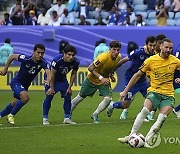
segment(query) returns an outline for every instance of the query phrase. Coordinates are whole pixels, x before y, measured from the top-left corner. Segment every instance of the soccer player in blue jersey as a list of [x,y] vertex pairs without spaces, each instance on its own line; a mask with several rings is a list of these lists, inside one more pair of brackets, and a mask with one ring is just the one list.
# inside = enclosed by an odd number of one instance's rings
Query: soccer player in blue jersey
[[[126,72],[125,75],[126,85],[127,85],[131,78],[139,69],[139,68],[147,58],[154,54],[155,50],[156,42],[156,38],[153,36],[148,36],[146,39],[146,45],[142,48],[132,51],[129,55],[122,59],[118,64],[115,69],[116,69],[126,62],[131,60],[131,64],[129,68]],[[128,112],[127,108],[128,108],[133,100],[136,93],[139,92],[143,95],[144,98],[147,93],[147,89],[149,86],[147,82],[146,77],[144,74],[137,83],[131,88],[123,102],[119,101],[120,102],[110,103],[110,105],[108,107],[107,112],[107,116],[110,117],[112,115],[114,108],[120,109],[124,109],[120,117],[120,119],[126,119]]]
[[[175,71],[174,80],[175,78],[174,84],[173,82],[174,88],[175,89],[176,89],[180,88],[180,84],[179,84],[178,80],[180,80],[180,71]],[[180,103],[179,105],[174,108],[173,109],[173,113],[178,117],[176,118],[180,118]],[[180,43],[178,47],[179,48],[177,48],[173,54],[174,54],[174,56],[180,59]]]
[[12,61],[15,60],[21,62],[20,70],[19,71],[16,76],[12,79],[10,86],[14,93],[14,97],[11,103],[8,104],[0,113],[0,118],[5,116],[8,115],[7,119],[10,124],[14,125],[14,117],[19,110],[30,100],[28,93],[28,89],[31,84],[31,83],[36,76],[41,70],[43,68],[45,71],[47,75],[47,80],[43,81],[48,85],[50,82],[51,77],[50,72],[49,65],[45,59],[43,59],[44,54],[45,50],[45,46],[42,44],[37,44],[34,46],[34,50],[32,55],[30,56],[28,56],[20,54],[12,54],[8,59],[6,63],[4,68],[0,71],[0,75],[5,76]]
[[[61,97],[64,98],[64,122],[62,123],[69,124],[77,124],[71,120],[70,112],[71,110],[71,96],[72,92],[71,88],[75,79],[79,66],[80,63],[75,56],[77,52],[75,47],[69,44],[65,46],[64,53],[55,57],[51,63],[51,81],[50,86],[46,85],[45,88],[46,93],[46,97],[43,103],[43,125],[47,125],[49,124],[48,119],[48,114],[51,106],[51,102],[54,96],[57,92],[60,92],[61,93]],[[66,75],[71,71],[72,70],[70,78],[70,82],[68,83]]]

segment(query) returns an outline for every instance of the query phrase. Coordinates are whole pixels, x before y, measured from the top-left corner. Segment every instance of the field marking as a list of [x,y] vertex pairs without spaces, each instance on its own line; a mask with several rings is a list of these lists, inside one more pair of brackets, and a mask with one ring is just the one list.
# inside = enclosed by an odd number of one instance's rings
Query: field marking
[[[67,126],[74,126],[89,125],[97,125],[104,124],[119,123],[116,121],[111,122],[113,121],[109,122],[101,122],[98,124],[94,124],[93,122],[89,123],[78,123],[74,125],[72,124],[56,124],[42,125],[44,124],[39,125],[27,126],[12,126],[6,127],[8,126],[3,127],[3,125],[1,126],[0,127],[1,130],[6,129],[19,129],[23,128],[21,129],[28,128],[26,129],[31,128],[41,128],[52,127]],[[123,122],[128,122],[126,123],[131,122],[134,120],[128,120],[130,121],[127,120],[125,121],[120,121]]]
[[[36,128],[40,128],[53,127],[68,126],[74,126],[89,125],[94,125],[107,124],[118,123],[118,121],[113,121],[109,122],[101,122],[98,124],[94,124],[93,122],[89,123],[78,123],[74,125],[70,124],[58,124],[42,125],[41,123],[41,125],[25,126],[8,126],[10,127],[5,126],[5,128],[2,124],[2,127],[0,124],[0,130],[15,129],[23,129]],[[127,123],[135,121],[133,120],[121,120],[120,122],[123,123]],[[170,118],[167,120],[178,120],[178,118]],[[148,123],[146,122],[145,122],[143,123]],[[154,121],[155,123],[155,120]]]

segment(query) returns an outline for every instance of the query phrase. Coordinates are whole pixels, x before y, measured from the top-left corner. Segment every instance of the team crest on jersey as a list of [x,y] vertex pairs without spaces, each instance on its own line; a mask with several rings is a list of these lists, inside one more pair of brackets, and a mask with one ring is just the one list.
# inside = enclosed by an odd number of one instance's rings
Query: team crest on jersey
[[29,62],[27,65],[26,63],[26,67],[29,68],[30,66]]
[[99,65],[100,63],[100,61],[98,59],[95,63],[95,65]]
[[144,60],[143,59],[146,57],[144,55],[140,55],[140,59]]

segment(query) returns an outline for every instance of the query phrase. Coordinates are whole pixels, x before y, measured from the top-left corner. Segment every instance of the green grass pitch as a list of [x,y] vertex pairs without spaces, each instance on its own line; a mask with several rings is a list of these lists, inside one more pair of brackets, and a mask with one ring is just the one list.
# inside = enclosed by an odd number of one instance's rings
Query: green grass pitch
[[[177,119],[174,114],[170,114],[163,127],[160,132],[161,132],[162,143],[159,147],[152,149],[143,148],[135,149],[126,144],[120,144],[117,140],[118,137],[122,137],[129,134],[133,121],[140,110],[145,99],[138,93],[129,110],[128,119],[124,121],[120,120],[119,117],[122,110],[115,110],[111,118],[106,117],[106,111],[103,111],[99,116],[101,124],[94,124],[90,118],[90,116],[102,99],[97,93],[93,98],[88,97],[87,99],[80,103],[73,113],[73,120],[77,122],[77,125],[63,125],[63,100],[61,99],[59,94],[56,94],[53,101],[49,116],[50,126],[42,126],[42,103],[45,96],[43,91],[30,91],[29,93],[31,98],[27,105],[26,104],[15,117],[15,124],[13,127],[7,123],[6,117],[2,118],[3,126],[0,126],[0,154],[42,154],[93,154],[120,154],[127,153],[125,154],[135,153],[142,154],[150,152],[154,154],[178,154],[180,149],[180,142],[174,142],[173,139],[180,139],[180,119]],[[0,91],[0,110],[2,110],[12,98],[12,92],[4,92]],[[139,132],[145,136],[153,122],[148,123],[144,123]],[[113,93],[113,100],[119,100],[119,93]],[[180,94],[176,94],[176,104],[180,103]],[[74,92],[72,98],[78,93]],[[168,137],[172,139],[165,142]],[[158,113],[154,116],[157,117]]]

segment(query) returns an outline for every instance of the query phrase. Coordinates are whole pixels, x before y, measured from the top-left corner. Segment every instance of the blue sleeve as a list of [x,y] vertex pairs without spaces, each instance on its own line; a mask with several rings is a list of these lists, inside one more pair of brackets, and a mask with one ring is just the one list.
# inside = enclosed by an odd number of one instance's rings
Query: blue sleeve
[[21,53],[18,57],[18,61],[21,62],[25,62],[27,60],[27,56],[22,54]]
[[79,68],[80,63],[77,59],[73,68],[73,70],[77,71]]
[[136,54],[136,52],[134,50],[129,53],[131,54],[128,54],[129,61],[130,59],[131,61],[135,58]]

